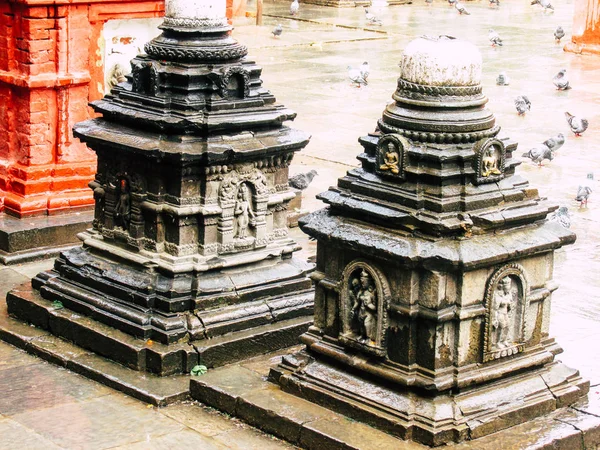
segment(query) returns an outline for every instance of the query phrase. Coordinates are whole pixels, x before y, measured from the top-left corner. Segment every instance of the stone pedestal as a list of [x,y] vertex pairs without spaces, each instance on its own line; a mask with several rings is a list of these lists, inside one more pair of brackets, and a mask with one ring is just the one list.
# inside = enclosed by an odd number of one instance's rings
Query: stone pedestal
[[571,41],[565,45],[565,50],[577,53],[583,53],[600,54],[600,2],[597,0],[575,0],[574,4],[573,27]]
[[[367,6],[367,7],[372,5],[372,0],[301,0],[300,3],[310,4],[322,6],[326,6],[342,8],[349,7],[355,8],[356,7]],[[388,0],[386,5],[391,6],[405,4],[411,4],[413,0]]]
[[[274,96],[262,86],[260,67],[246,57],[247,49],[230,37],[224,2],[173,0],[166,2],[162,34],[145,45],[145,54],[131,60],[132,72],[105,97],[91,104],[101,117],[76,124],[73,133],[97,153],[98,171],[91,185],[96,203],[92,229],[80,235],[84,246],[64,253],[56,261],[54,270],[34,277],[32,288],[10,292],[7,299],[9,313],[136,370],[144,370],[161,375],[186,372],[199,363],[211,367],[294,344],[312,320],[313,292],[307,274],[311,266],[292,257],[298,246],[288,235],[287,208],[294,195],[288,185],[288,166],[294,154],[308,144],[309,135],[282,125],[296,114],[275,101]],[[53,303],[87,317],[85,321],[54,314]]]
[[[104,77],[102,59],[101,39],[102,27],[107,20],[123,17],[155,17],[161,14],[163,2],[134,0],[108,1],[61,1],[7,0],[0,5],[0,102],[4,107],[0,109],[0,132],[7,137],[0,142],[0,213],[18,218],[72,213],[92,209],[93,197],[87,185],[93,178],[96,168],[95,154],[73,136],[71,129],[75,123],[91,117],[87,102],[101,97]],[[22,260],[35,254],[38,246],[49,247],[75,242],[75,234],[89,226],[89,214],[83,213],[64,218],[49,218],[34,239],[22,238],[29,222],[20,226],[8,217],[1,223],[11,225],[0,228],[0,233],[7,236],[7,241],[20,241],[22,245],[6,244],[0,239],[0,252],[7,255],[3,262]],[[65,220],[70,223],[69,238],[56,239]]]
[[362,168],[352,170],[320,198],[330,206],[300,220],[301,229],[318,240],[314,325],[301,338],[307,350],[285,359],[270,375],[283,389],[395,435],[434,446],[483,436],[568,405],[587,392],[589,384],[575,371],[553,360],[561,350],[549,335],[550,296],[557,287],[552,280],[553,250],[575,241],[575,234],[545,219],[557,207],[546,203],[515,170],[519,163],[513,156],[517,144],[503,137],[492,113],[485,108],[487,98],[481,93],[481,55],[473,45],[444,37],[416,39],[406,47],[393,103],[387,106],[374,132],[360,139]]

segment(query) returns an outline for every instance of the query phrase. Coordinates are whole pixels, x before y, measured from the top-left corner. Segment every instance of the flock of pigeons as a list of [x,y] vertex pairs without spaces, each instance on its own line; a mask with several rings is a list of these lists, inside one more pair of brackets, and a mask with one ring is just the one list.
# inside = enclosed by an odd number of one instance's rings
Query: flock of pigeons
[[[521,156],[530,159],[541,167],[544,160],[553,161],[554,153],[564,145],[565,136],[561,133],[556,136],[546,140]],[[365,60],[359,68],[347,66],[348,76],[354,86],[359,87],[368,85],[369,65]],[[565,112],[565,117],[571,130],[576,137],[580,137],[587,130],[589,123],[587,119]],[[587,206],[588,198],[592,191],[593,173],[589,173],[586,182],[580,185],[575,199],[580,203],[580,207]],[[565,68],[556,74],[552,80],[557,90],[565,91],[571,88]],[[524,116],[531,108],[531,102],[526,95],[519,95],[514,101],[518,116]],[[493,47],[503,46],[503,40],[494,29],[490,29],[488,35],[489,41]],[[460,15],[470,15],[470,13],[459,0],[447,0],[449,5],[457,10]],[[365,19],[369,25],[381,26],[383,22],[365,7]],[[549,0],[532,0],[530,5],[540,5],[544,12],[554,12],[554,8]],[[554,218],[565,225],[568,220],[568,208],[562,206],[555,214]],[[507,74],[503,72],[498,75],[496,81],[497,85],[506,86],[511,83]],[[565,35],[564,29],[559,25],[554,32],[555,40],[558,44]],[[300,7],[298,0],[293,0],[290,6],[290,15],[296,15]],[[281,36],[283,29],[279,23],[272,32],[275,37]],[[501,0],[488,0],[491,8],[498,8]],[[429,7],[433,0],[424,0]]]

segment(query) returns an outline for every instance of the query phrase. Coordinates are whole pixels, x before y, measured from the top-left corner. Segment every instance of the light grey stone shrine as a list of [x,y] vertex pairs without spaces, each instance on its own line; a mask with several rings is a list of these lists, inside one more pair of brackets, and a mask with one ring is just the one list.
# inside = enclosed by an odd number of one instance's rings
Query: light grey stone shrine
[[361,138],[360,168],[350,170],[336,185],[319,196],[329,206],[300,220],[301,229],[318,240],[316,273],[315,324],[301,338],[307,349],[283,359],[270,375],[283,389],[398,436],[434,446],[480,437],[569,405],[586,393],[590,384],[554,358],[562,351],[549,333],[551,294],[558,286],[552,281],[554,250],[575,241],[575,234],[545,219],[556,207],[543,200],[515,170],[519,163],[513,156],[517,143],[501,137],[493,115],[487,108],[481,85],[482,57],[475,46],[447,36],[417,38],[407,46],[400,61],[401,72],[392,102],[385,109],[375,131]]

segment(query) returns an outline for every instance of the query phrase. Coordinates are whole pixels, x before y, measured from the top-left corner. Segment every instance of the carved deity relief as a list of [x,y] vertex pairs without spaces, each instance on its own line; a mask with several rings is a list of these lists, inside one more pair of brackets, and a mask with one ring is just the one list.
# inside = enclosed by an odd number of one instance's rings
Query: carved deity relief
[[117,193],[117,198],[114,210],[114,215],[115,225],[119,226],[125,230],[129,230],[131,211],[131,201],[129,184],[125,178],[121,178],[119,181],[119,185]]
[[360,336],[360,341],[369,345],[375,345],[377,337],[377,294],[372,276],[363,269],[360,274],[352,279],[349,295],[352,303],[351,316],[351,329]]
[[390,296],[389,286],[382,273],[372,266],[360,261],[355,261],[347,266],[344,272],[340,293],[342,301],[340,310],[342,330],[338,340],[351,347],[378,356],[386,355],[385,344],[387,321],[387,306]]
[[476,162],[476,184],[480,184],[498,181],[504,177],[505,163],[505,147],[501,140],[494,139],[486,139],[479,142],[475,145],[475,150],[477,155]]
[[108,73],[107,80],[107,85],[110,91],[117,85],[122,82],[126,81],[126,72],[124,67],[119,63],[115,63],[110,69]]
[[526,285],[523,269],[518,264],[510,264],[496,271],[488,283],[485,300],[486,308],[484,362],[512,355],[523,351],[524,345],[525,315],[527,306]]
[[256,215],[253,210],[252,201],[249,188],[245,183],[242,183],[238,190],[237,199],[234,210],[234,214],[237,226],[235,237],[239,239],[244,239],[248,237],[248,230],[249,226],[254,227],[256,224]]
[[404,169],[405,165],[406,151],[409,145],[408,141],[402,136],[395,134],[388,134],[381,137],[378,143],[377,152],[377,169],[379,173],[386,175],[394,176],[396,178],[404,179]]

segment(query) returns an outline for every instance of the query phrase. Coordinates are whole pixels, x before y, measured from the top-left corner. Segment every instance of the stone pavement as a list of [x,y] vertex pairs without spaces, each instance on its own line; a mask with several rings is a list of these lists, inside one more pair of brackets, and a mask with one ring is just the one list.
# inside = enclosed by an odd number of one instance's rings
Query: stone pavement
[[[600,272],[599,191],[592,194],[588,208],[579,208],[573,198],[579,182],[591,170],[600,178],[599,158],[596,153],[600,135],[600,58],[564,53],[551,34],[560,23],[569,37],[572,20],[572,0],[555,2],[555,13],[545,13],[528,1],[503,0],[499,10],[489,9],[486,0],[466,3],[472,15],[461,16],[444,1],[436,0],[430,8],[424,2],[387,8],[376,1],[371,11],[383,18],[382,27],[367,27],[362,8],[336,9],[302,5],[299,15],[292,20],[287,14],[288,2],[265,1],[264,27],[254,27],[252,18],[236,20],[234,36],[250,47],[250,57],[264,67],[263,82],[281,102],[299,113],[293,126],[313,134],[312,141],[291,167],[291,174],[317,168],[319,175],[304,193],[304,206],[313,211],[322,205],[314,196],[336,182],[349,168],[357,165],[358,137],[371,131],[394,90],[402,48],[414,37],[424,34],[448,34],[467,39],[479,46],[484,58],[484,92],[504,134],[519,142],[520,153],[561,131],[568,139],[553,161],[540,168],[525,160],[517,170],[546,196],[571,210],[572,228],[578,235],[577,243],[558,252],[554,276],[560,287],[553,296],[551,333],[565,350],[559,358],[591,380],[590,402],[578,406],[600,416],[600,363],[598,359],[600,303],[600,282],[595,276]],[[0,449],[42,448],[175,448],[194,446],[201,448],[292,448],[286,444],[222,414],[188,402],[157,409],[43,361],[0,342]],[[562,433],[571,437],[561,448],[581,448],[584,425],[562,417],[552,421],[559,429],[540,421],[516,428],[500,437],[492,435],[479,448],[553,448],[553,438]],[[51,266],[51,260],[0,269],[0,299],[8,290]],[[350,85],[346,73],[347,65],[357,66],[367,59],[372,67],[368,86],[358,89]],[[580,138],[574,138],[565,123],[564,111],[587,116],[591,128]],[[556,91],[550,79],[561,68],[567,68],[574,89],[563,92]],[[517,117],[512,100],[521,93],[532,99],[532,110],[524,117]],[[255,376],[265,375],[268,357],[229,370],[252,370]],[[491,48],[486,37],[490,26],[500,33],[506,43],[500,48]],[[314,254],[314,245],[296,228],[292,234],[304,245],[303,256]],[[355,429],[358,425],[332,415],[327,418],[342,430]],[[496,87],[494,80],[501,69],[512,79],[509,87]],[[279,22],[285,30],[280,38],[274,38],[269,32]],[[0,300],[0,319],[5,316],[5,304]],[[361,448],[378,448],[373,442],[363,443]],[[388,447],[405,448],[395,439]],[[468,443],[454,448],[477,448]]]

